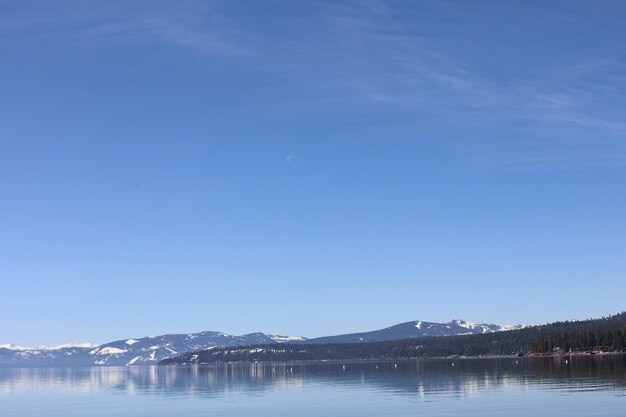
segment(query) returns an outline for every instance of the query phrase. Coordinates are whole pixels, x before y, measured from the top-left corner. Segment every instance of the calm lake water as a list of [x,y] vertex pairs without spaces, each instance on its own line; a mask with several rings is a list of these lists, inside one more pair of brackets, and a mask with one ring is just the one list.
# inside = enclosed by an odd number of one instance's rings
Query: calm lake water
[[131,417],[140,416],[360,416],[568,416],[626,416],[626,357],[620,356],[602,357],[577,357],[569,360],[553,358],[442,360],[366,363],[270,364],[235,364],[215,366],[189,366],[148,367],[0,369],[0,417],[105,416]]

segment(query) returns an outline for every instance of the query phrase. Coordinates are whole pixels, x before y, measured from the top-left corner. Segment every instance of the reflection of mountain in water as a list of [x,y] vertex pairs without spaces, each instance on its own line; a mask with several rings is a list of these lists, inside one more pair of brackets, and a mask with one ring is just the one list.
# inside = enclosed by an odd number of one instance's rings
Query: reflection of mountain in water
[[0,369],[0,390],[9,393],[31,389],[74,390],[87,392],[94,389],[109,389],[141,394],[171,396],[199,395],[206,397],[220,397],[230,392],[261,393],[272,389],[313,384],[329,385],[344,389],[358,388],[424,397],[431,395],[464,396],[490,389],[524,386],[533,389],[548,387],[562,391],[626,389],[626,356],[599,357],[549,358],[424,360],[393,363],[389,362],[345,363],[334,362],[298,364],[272,363],[227,364],[204,366],[76,368]]

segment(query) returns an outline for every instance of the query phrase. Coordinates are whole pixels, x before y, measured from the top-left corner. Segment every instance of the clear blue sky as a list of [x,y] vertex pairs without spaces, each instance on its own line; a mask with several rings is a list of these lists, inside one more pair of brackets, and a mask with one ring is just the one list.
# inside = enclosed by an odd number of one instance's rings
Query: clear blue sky
[[98,342],[170,332],[219,330],[234,334],[259,331],[312,336],[373,329],[409,320],[447,321],[453,318],[501,323],[531,323],[600,316],[624,310],[626,287],[626,5],[620,1],[429,2],[161,1],[50,1],[0,0],[0,270],[1,298],[0,343],[41,344],[86,341]]

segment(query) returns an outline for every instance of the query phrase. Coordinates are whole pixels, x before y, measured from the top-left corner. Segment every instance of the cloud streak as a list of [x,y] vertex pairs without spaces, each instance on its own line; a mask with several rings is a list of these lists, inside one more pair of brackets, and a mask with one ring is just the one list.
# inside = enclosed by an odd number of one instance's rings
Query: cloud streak
[[92,46],[130,43],[163,42],[206,52],[228,55],[247,55],[252,53],[245,45],[244,34],[237,25],[221,12],[221,3],[217,1],[179,1],[139,2],[66,1],[53,4],[33,3],[33,8],[39,12],[33,14],[30,8],[14,8],[4,18],[8,23],[0,32],[5,37],[27,37],[37,39],[41,42],[65,42],[70,45]]
[[[434,10],[418,10],[406,18],[400,16],[407,10],[395,10],[377,1],[366,13],[359,7],[329,8],[327,19],[331,25],[334,37],[341,40],[335,55],[346,57],[345,67],[355,70],[346,76],[357,93],[368,99],[422,118],[447,119],[449,124],[474,130],[499,125],[515,131],[515,126],[521,126],[514,140],[504,138],[498,143],[481,142],[477,148],[492,150],[482,155],[483,162],[498,165],[544,165],[559,161],[563,164],[594,163],[625,163],[626,159],[623,143],[626,132],[626,82],[621,74],[625,73],[626,63],[618,57],[621,50],[619,45],[608,48],[599,55],[593,47],[574,54],[564,54],[562,61],[546,58],[548,64],[538,65],[524,58],[524,54],[560,54],[547,47],[543,50],[510,50],[510,41],[486,40],[483,47],[492,49],[489,53],[479,53],[480,46],[472,45],[472,25],[467,23],[477,16],[492,13],[496,16],[500,11],[473,5],[464,11],[449,9],[445,4]],[[574,32],[587,23],[566,15],[557,20],[566,26],[560,30]],[[551,25],[557,19],[553,14],[546,14],[544,24]],[[542,13],[529,7],[529,16]],[[529,68],[525,72],[516,70],[515,65]],[[512,61],[510,65],[501,65],[508,56]],[[433,26],[428,19],[439,22]],[[367,55],[375,57],[368,62]],[[504,26],[512,22],[497,23]]]
[[[558,12],[530,4],[515,13],[505,4],[423,2],[417,5],[373,0],[365,2],[311,2],[294,4],[271,2],[258,9],[217,1],[103,2],[89,1],[48,4],[32,3],[38,14],[27,8],[8,8],[0,36],[17,38],[34,37],[42,41],[63,42],[84,47],[141,43],[162,43],[221,57],[239,57],[243,66],[275,76],[295,92],[271,97],[261,105],[287,114],[336,107],[368,119],[382,111],[389,116],[428,125],[432,135],[451,129],[468,132],[475,146],[467,145],[465,137],[443,139],[468,152],[482,154],[475,159],[498,166],[553,161],[612,163],[626,161],[622,144],[626,131],[626,63],[620,42],[587,42],[586,47],[576,47],[576,40],[584,44],[585,39],[571,39],[570,53],[561,52],[559,43],[549,38],[533,40],[531,30],[553,32],[557,29],[573,38],[579,30],[595,25],[600,32],[604,17],[599,9],[573,3]],[[500,130],[500,141],[479,138],[484,131]],[[575,11],[583,7],[585,21]]]

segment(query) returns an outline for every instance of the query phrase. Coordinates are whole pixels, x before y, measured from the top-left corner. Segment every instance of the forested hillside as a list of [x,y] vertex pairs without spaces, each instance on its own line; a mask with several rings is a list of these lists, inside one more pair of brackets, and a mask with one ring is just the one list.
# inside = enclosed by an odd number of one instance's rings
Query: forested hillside
[[626,347],[626,328],[598,332],[588,331],[559,333],[544,337],[533,343],[530,348],[531,352],[544,353],[560,353],[590,351],[598,350],[604,352],[623,351]]

